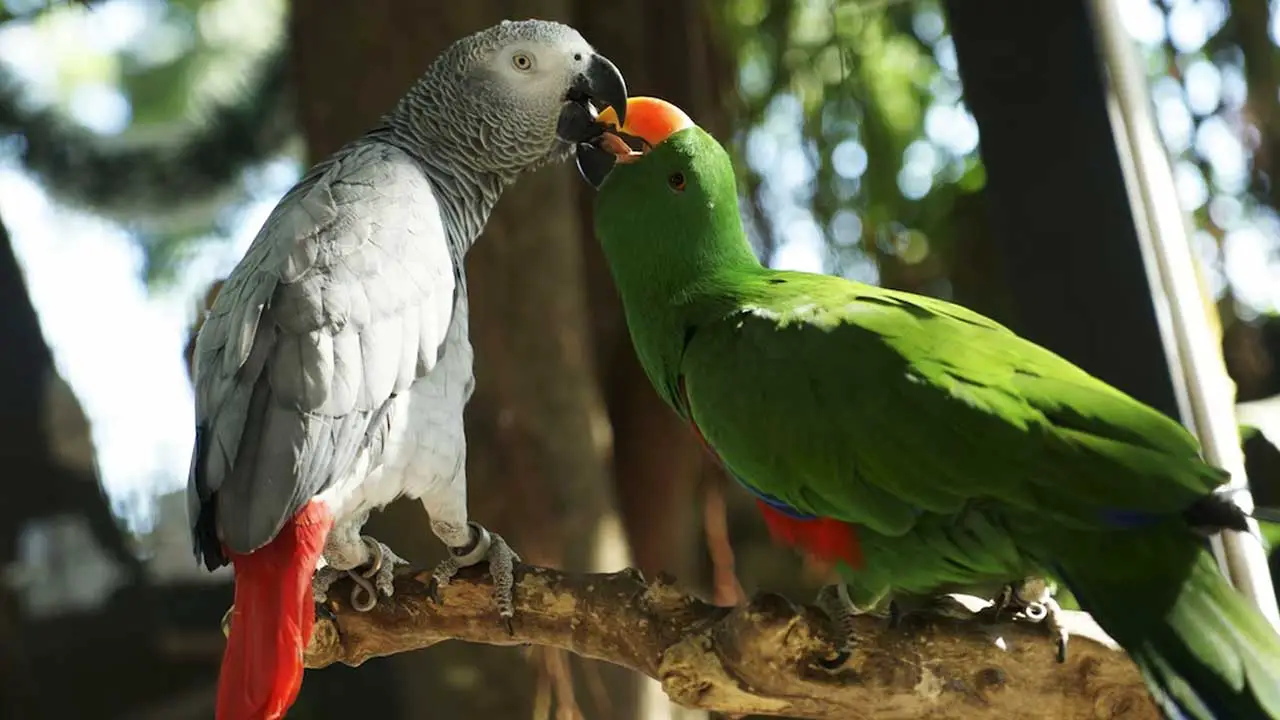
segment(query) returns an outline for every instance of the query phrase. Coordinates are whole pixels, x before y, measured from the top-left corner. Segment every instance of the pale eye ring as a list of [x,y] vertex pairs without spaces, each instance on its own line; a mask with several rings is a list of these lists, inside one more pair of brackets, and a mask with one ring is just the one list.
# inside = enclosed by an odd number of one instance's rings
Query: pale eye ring
[[518,52],[513,55],[511,61],[514,68],[519,71],[526,72],[532,70],[534,64],[530,55],[522,52]]

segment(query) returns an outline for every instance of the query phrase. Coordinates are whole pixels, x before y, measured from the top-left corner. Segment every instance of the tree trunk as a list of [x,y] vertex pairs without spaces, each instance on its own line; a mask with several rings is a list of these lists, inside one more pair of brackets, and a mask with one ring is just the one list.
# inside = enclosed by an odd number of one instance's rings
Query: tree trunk
[[[168,702],[176,695],[203,692],[216,668],[216,656],[174,657],[163,644],[175,604],[149,581],[113,516],[98,479],[89,424],[74,394],[57,372],[6,230],[0,223],[0,337],[5,338],[0,358],[0,497],[0,718],[68,717],[136,718],[140,708]],[[194,715],[171,712],[164,717],[180,720]]]
[[[704,459],[692,433],[656,395],[638,362],[625,325],[621,305],[601,250],[591,231],[592,190],[580,184],[587,275],[597,366],[613,430],[613,479],[634,564],[644,572],[670,571],[692,583],[698,581],[700,546],[696,532],[699,526],[694,493]],[[734,87],[733,68],[713,39],[709,6],[697,0],[606,6],[584,0],[576,0],[577,26],[595,46],[603,48],[623,71],[632,94],[661,96],[684,108],[698,123],[723,140],[728,140],[728,91]]]
[[[505,536],[526,560],[574,569],[594,568],[602,520],[611,512],[602,456],[608,444],[608,428],[591,370],[591,330],[586,319],[580,218],[572,168],[560,165],[522,178],[502,199],[467,262],[477,388],[467,414],[469,504],[473,518]],[[311,160],[319,159],[358,135],[388,109],[449,42],[506,18],[527,17],[570,19],[569,0],[540,0],[520,3],[484,0],[448,5],[395,0],[338,3],[302,0],[294,3],[290,30],[299,112]],[[367,669],[386,665],[397,676],[396,694],[402,717],[547,717],[555,706],[560,717],[574,717],[575,703],[586,717],[627,717],[632,676],[617,668],[570,660],[564,655],[456,644],[368,664]],[[443,557],[420,504],[400,502],[370,522],[370,530],[418,565]],[[570,666],[582,666],[575,700]]]

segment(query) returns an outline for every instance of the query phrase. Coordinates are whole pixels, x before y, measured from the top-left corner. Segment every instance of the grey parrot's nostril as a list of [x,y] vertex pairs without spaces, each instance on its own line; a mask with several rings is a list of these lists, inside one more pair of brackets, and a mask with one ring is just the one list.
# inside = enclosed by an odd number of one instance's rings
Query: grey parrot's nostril
[[575,76],[565,94],[565,99],[585,107],[589,101],[598,110],[606,106],[611,107],[618,116],[620,126],[625,120],[628,95],[625,80],[616,66],[606,58],[597,54],[592,54],[584,71]]

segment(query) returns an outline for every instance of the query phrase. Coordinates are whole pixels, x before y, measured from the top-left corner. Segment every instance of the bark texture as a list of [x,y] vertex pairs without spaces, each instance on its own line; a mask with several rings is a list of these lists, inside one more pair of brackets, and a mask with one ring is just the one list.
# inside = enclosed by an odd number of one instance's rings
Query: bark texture
[[[516,617],[512,635],[498,621],[488,578],[482,570],[469,569],[442,591],[439,605],[427,596],[429,573],[407,574],[398,579],[394,599],[363,615],[335,602],[336,623],[320,620],[306,659],[309,668],[339,663],[357,665],[369,659],[429,647],[450,639],[507,646],[528,644],[552,647],[620,665],[659,680],[667,694],[679,704],[736,715],[751,714],[812,718],[949,719],[1032,717],[1156,720],[1159,716],[1135,667],[1122,652],[1094,639],[1074,637],[1066,664],[1058,664],[1047,634],[1038,626],[1022,623],[989,624],[975,619],[916,618],[893,630],[883,620],[867,616],[853,620],[858,650],[837,671],[824,670],[819,661],[832,656],[828,620],[818,609],[795,605],[778,595],[764,594],[732,609],[710,605],[662,578],[648,584],[637,570],[579,575],[525,565],[517,570]],[[1068,612],[1066,626],[1087,628],[1087,615]]]

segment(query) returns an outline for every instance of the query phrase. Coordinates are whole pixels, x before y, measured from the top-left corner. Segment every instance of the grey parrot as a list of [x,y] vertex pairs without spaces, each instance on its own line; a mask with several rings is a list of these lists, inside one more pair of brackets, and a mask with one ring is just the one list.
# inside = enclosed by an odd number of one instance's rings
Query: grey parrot
[[318,601],[342,573],[357,581],[352,604],[364,611],[392,592],[392,570],[404,560],[360,531],[370,512],[404,495],[422,500],[433,531],[452,552],[433,574],[442,585],[460,568],[488,559],[501,617],[512,617],[512,563],[519,560],[500,537],[467,519],[463,411],[474,385],[463,260],[505,188],[525,171],[572,156],[575,146],[602,133],[594,115],[608,105],[624,113],[627,96],[623,75],[572,28],[552,21],[507,21],[453,43],[374,128],[313,167],[280,201],[219,293],[197,337],[194,354],[196,437],[187,485],[195,555],[211,570],[232,563],[236,582],[228,640],[221,667],[217,706],[218,720],[281,718],[297,695]]

